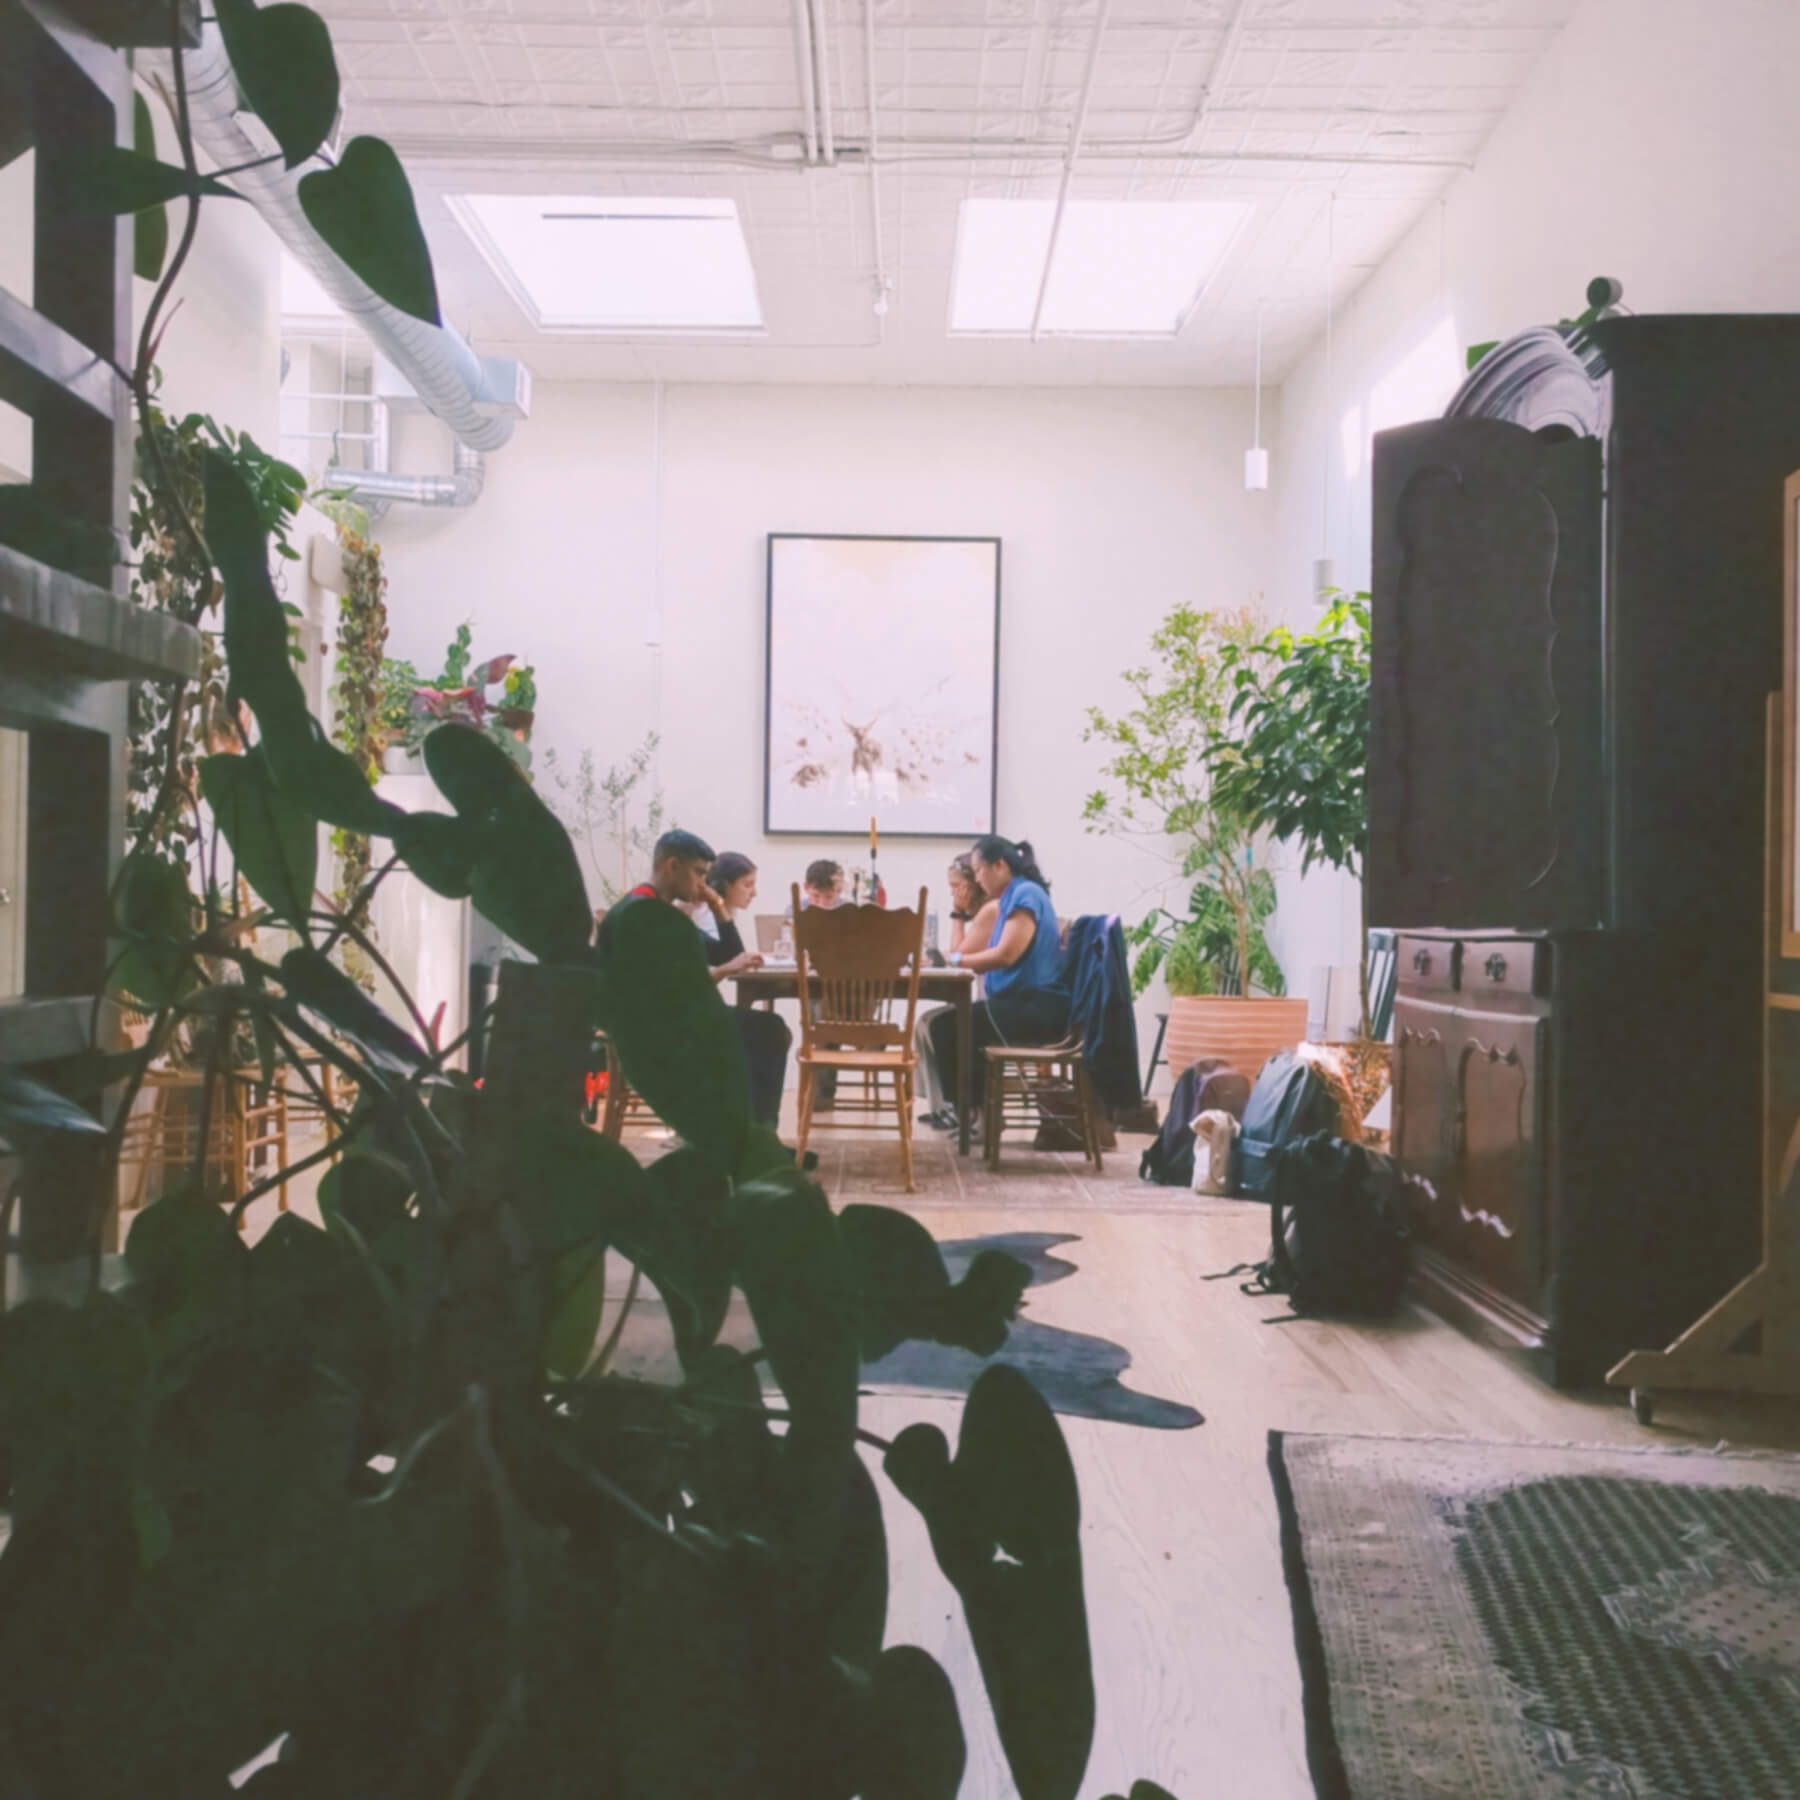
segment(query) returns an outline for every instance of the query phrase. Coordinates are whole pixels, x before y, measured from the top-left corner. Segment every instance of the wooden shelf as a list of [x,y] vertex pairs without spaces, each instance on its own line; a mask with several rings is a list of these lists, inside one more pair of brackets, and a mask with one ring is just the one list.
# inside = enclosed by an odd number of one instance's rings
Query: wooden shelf
[[38,562],[0,544],[0,662],[28,659],[93,680],[194,678],[200,669],[201,633],[163,613],[125,601],[106,590]]
[[124,382],[101,356],[6,289],[0,287],[0,396],[27,412],[34,412],[44,391],[59,391],[108,421],[122,416],[129,402]]
[[0,1001],[0,1064],[33,1064],[73,1056],[93,1045],[90,1028],[97,1015],[100,1044],[116,1044],[120,1035],[118,1007],[110,1000],[102,1000],[97,1013],[92,996]]
[[[170,7],[167,0],[39,0],[32,9],[48,22],[58,16],[112,48],[168,48],[170,41]],[[181,42],[190,50],[199,45],[201,16],[199,0],[180,0]]]

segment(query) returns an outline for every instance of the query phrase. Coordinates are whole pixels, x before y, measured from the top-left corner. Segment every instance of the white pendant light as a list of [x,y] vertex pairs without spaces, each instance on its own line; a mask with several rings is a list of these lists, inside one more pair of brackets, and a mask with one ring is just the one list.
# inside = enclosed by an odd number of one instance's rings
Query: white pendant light
[[1261,446],[1260,423],[1264,304],[1259,301],[1256,331],[1253,446],[1245,452],[1245,486],[1247,491],[1265,491],[1269,485],[1269,452]]

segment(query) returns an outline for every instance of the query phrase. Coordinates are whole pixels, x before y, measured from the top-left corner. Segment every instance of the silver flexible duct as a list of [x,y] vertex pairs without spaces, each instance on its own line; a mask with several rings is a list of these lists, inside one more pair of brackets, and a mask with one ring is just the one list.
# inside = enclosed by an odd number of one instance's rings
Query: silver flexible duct
[[399,501],[429,507],[459,508],[473,505],[482,492],[485,478],[484,460],[482,454],[459,440],[454,447],[454,469],[452,475],[418,475],[337,468],[328,469],[321,478],[321,485],[334,491],[353,494],[360,500],[386,502]]
[[[512,436],[515,418],[491,409],[514,400],[514,394],[491,392],[482,360],[451,328],[430,326],[382,301],[319,237],[299,204],[298,183],[307,166],[289,172],[278,161],[259,167],[239,167],[268,154],[269,145],[250,137],[239,114],[238,90],[218,27],[208,22],[198,48],[183,55],[193,139],[219,167],[236,169],[231,182],[259,211],[285,245],[412,386],[427,409],[444,422],[469,451],[494,451]],[[168,53],[145,53],[145,62],[172,82]],[[420,478],[448,492],[468,474],[459,462],[457,476]],[[450,498],[433,498],[425,504],[467,504]],[[479,469],[472,472],[476,492],[480,485]]]

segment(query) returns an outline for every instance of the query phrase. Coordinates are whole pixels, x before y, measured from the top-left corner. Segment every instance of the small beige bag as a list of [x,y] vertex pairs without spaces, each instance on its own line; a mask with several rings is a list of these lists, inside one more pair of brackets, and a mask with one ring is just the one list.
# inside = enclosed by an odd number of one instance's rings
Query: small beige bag
[[1228,1111],[1208,1110],[1199,1114],[1192,1123],[1195,1140],[1194,1172],[1191,1190],[1197,1193],[1224,1195],[1230,1191],[1230,1167],[1232,1143],[1240,1128],[1238,1120]]

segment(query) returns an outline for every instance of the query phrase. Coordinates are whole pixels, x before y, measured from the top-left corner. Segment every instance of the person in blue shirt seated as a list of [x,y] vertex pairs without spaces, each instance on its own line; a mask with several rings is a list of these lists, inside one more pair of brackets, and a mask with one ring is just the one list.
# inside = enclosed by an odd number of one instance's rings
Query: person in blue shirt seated
[[[969,856],[976,885],[996,906],[995,922],[986,946],[952,950],[947,963],[973,970],[984,978],[985,998],[972,1009],[972,1052],[978,1060],[987,1047],[997,1044],[1045,1045],[1061,1041],[1070,1029],[1070,997],[1064,978],[1059,923],[1030,844],[989,835],[976,842]],[[941,1092],[953,1102],[960,1089],[954,1009],[934,1016],[928,1029]],[[943,1113],[931,1120],[941,1124]]]

